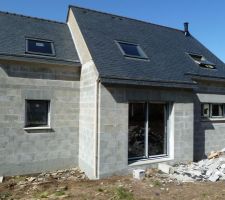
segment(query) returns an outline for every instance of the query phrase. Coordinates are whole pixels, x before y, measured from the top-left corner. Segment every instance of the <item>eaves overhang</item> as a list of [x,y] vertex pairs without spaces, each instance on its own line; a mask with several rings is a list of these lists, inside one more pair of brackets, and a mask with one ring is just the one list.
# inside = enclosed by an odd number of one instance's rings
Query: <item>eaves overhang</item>
[[30,62],[34,63],[47,64],[62,65],[74,67],[81,67],[81,64],[79,60],[66,60],[54,58],[49,57],[45,56],[36,56],[28,55],[10,54],[6,54],[0,53],[0,60],[13,61],[17,61]]
[[100,80],[102,84],[119,85],[123,85],[140,86],[145,86],[158,87],[175,88],[186,89],[190,89],[192,90],[196,88],[197,86],[198,85],[194,82],[184,82],[172,81],[154,80],[155,81],[147,80],[142,80],[124,79],[114,78],[104,77],[100,77]]
[[225,84],[225,75],[224,77],[222,76],[216,76],[206,75],[202,75],[191,73],[187,73],[184,75],[189,76],[190,76],[192,80],[196,82],[197,80],[197,82],[200,81],[217,82],[224,82]]

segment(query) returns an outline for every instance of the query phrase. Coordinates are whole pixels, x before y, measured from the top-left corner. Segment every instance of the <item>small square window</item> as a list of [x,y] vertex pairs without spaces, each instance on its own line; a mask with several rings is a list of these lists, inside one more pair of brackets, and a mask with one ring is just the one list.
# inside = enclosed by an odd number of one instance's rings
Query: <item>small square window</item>
[[54,46],[52,41],[48,41],[35,39],[26,39],[26,53],[34,54],[47,55],[54,56],[55,55]]
[[147,55],[144,52],[140,46],[141,45],[129,43],[118,41],[117,42],[118,46],[124,56],[129,57],[137,58],[142,59],[148,59]]
[[210,115],[210,105],[208,104],[201,104],[201,116],[204,117],[209,117]]
[[202,104],[201,105],[201,117],[204,118],[223,118],[225,117],[224,114],[225,114],[224,112],[225,104],[217,103],[204,103]]
[[48,100],[26,100],[26,114],[25,118],[26,118],[25,126],[28,127],[47,127],[50,125],[49,120],[49,115],[50,101]]
[[195,62],[196,63],[200,66],[206,68],[210,69],[214,69],[216,68],[214,63],[213,63],[209,61],[204,57],[202,55],[194,54],[189,54],[189,55]]

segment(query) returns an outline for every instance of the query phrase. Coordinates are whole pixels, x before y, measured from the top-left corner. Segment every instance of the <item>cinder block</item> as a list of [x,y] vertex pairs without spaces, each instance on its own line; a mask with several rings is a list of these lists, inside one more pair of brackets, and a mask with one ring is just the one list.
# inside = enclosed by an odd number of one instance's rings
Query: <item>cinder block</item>
[[172,173],[173,173],[173,167],[167,164],[163,163],[159,163],[158,165],[158,169],[163,172],[167,174]]
[[142,180],[145,176],[145,170],[141,169],[137,169],[133,170],[133,178],[135,179]]

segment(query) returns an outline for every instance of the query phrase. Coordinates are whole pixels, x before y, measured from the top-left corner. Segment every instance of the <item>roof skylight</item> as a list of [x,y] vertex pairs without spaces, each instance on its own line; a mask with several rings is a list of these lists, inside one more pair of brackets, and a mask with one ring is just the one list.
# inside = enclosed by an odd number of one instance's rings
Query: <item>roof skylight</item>
[[189,54],[191,57],[195,62],[196,63],[200,66],[206,68],[211,69],[215,69],[215,64],[209,61],[204,57],[202,55],[194,54]]
[[51,56],[54,56],[55,54],[54,46],[52,41],[42,40],[36,39],[32,39],[28,38],[30,39],[26,39],[26,53],[35,54]]
[[144,59],[148,59],[147,55],[144,52],[140,46],[141,45],[130,43],[125,42],[117,41],[118,46],[124,56],[134,58]]

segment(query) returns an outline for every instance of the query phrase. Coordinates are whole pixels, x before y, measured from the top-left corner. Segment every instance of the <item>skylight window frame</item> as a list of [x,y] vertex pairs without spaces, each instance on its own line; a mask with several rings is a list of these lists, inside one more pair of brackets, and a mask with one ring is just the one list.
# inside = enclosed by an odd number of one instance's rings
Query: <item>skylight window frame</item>
[[206,59],[203,55],[195,53],[187,53],[188,55],[195,63],[196,64],[200,67],[205,69],[216,70],[216,64],[212,63],[214,65],[210,65],[209,63],[208,67],[207,65],[201,65],[201,62],[194,59],[193,56],[200,57],[201,57],[202,61],[208,61],[210,63],[211,63],[211,62]]
[[[25,37],[25,48],[26,46],[25,53],[28,54],[36,55],[39,56],[37,55],[42,56],[46,56],[50,57],[48,56],[55,57],[56,55],[55,47],[54,45],[54,41],[45,39],[35,38],[29,37]],[[52,53],[44,53],[40,52],[32,51],[29,50],[28,47],[29,40],[32,40],[38,42],[47,42],[51,44],[51,47]]]
[[[129,58],[137,59],[141,60],[145,60],[149,61],[149,58],[141,47],[140,44],[129,42],[119,40],[115,40],[115,42],[121,52],[124,57]],[[138,51],[140,55],[141,56],[130,55],[125,53],[125,52],[120,44],[120,43],[125,44],[132,45],[136,46]]]

